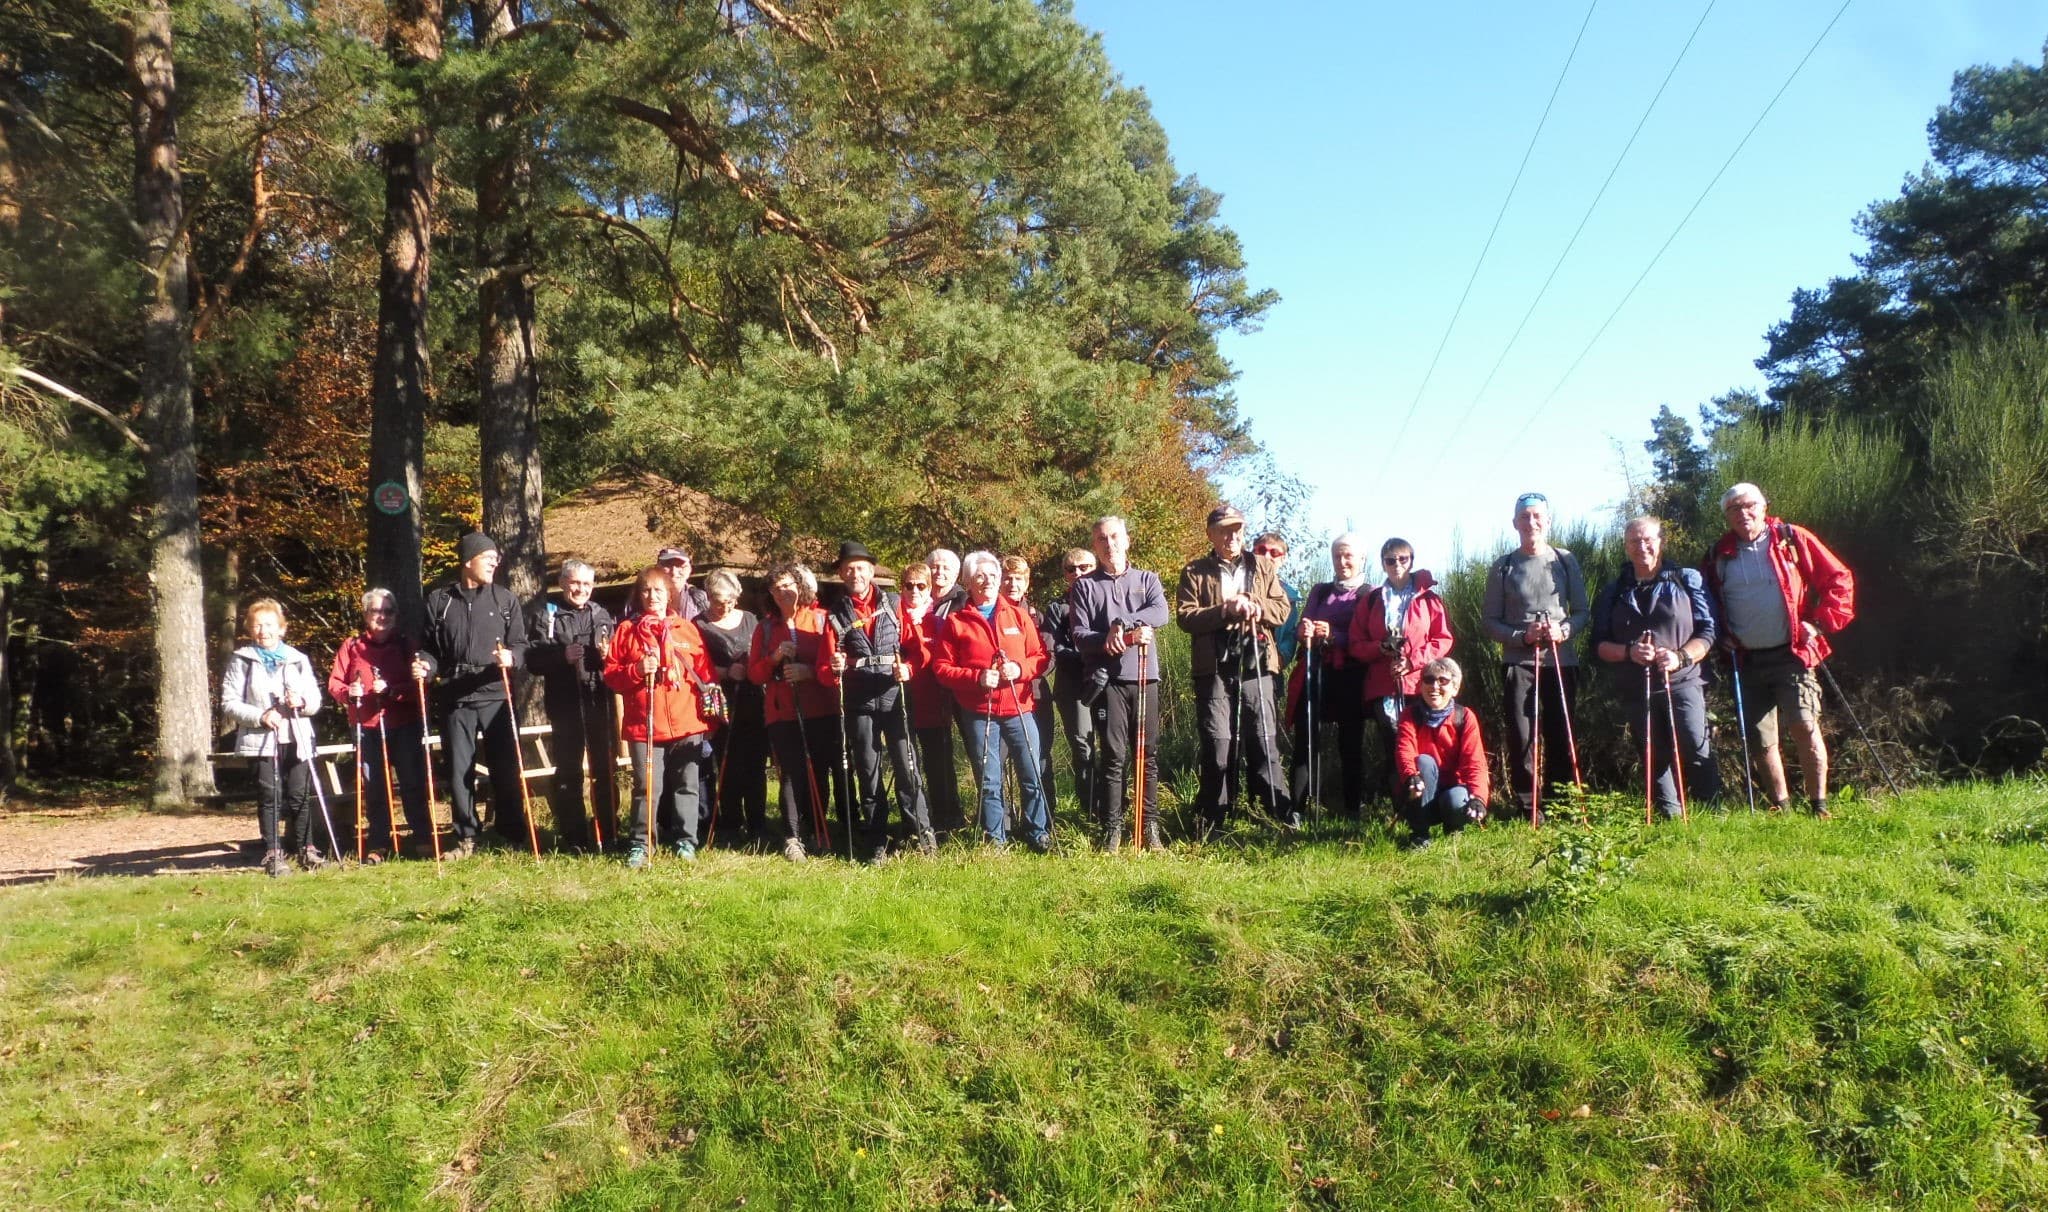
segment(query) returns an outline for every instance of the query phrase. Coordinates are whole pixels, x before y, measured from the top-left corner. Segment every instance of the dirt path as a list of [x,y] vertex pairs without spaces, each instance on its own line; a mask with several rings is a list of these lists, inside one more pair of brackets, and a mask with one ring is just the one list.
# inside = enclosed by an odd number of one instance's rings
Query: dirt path
[[0,807],[0,885],[33,882],[64,874],[129,875],[254,868],[257,824],[253,810],[245,805],[230,810],[165,813],[144,811],[132,804],[110,804],[66,797],[64,801],[11,801]]

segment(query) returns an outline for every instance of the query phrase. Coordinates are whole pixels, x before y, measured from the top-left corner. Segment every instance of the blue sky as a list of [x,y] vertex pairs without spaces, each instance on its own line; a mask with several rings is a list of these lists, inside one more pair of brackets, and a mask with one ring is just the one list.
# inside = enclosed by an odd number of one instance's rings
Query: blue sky
[[[1558,382],[1831,19],[1842,0],[1713,0],[1600,0],[1435,373],[1424,377],[1587,11],[1587,0],[1259,5],[1191,0],[1075,0],[1076,17],[1096,31],[1125,83],[1144,88],[1169,136],[1178,168],[1224,194],[1223,220],[1242,237],[1253,283],[1283,295],[1260,333],[1227,338],[1243,414],[1281,466],[1317,488],[1311,522],[1332,533],[1350,523],[1374,541],[1397,532],[1416,542],[1424,564],[1447,567],[1451,544],[1488,552],[1506,543],[1512,497],[1528,488],[1547,492],[1561,515],[1606,521],[1648,463],[1640,445],[1660,404],[1694,418],[1695,405],[1731,387],[1759,387],[1765,329],[1788,313],[1790,293],[1853,270],[1855,216],[1928,162],[1925,127],[1961,67],[2041,59],[2048,13],[2037,0],[1854,0],[1676,241],[1575,372]],[[1479,390],[1695,25],[1700,31],[1578,242],[1490,385]],[[1397,449],[1388,449],[1413,402],[1414,417]]]

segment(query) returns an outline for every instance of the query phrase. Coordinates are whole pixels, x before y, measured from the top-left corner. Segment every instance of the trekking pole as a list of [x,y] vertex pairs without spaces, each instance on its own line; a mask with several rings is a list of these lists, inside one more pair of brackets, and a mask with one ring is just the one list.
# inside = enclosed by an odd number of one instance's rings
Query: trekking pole
[[657,676],[657,670],[648,670],[646,674],[647,696],[647,730],[642,767],[642,797],[646,820],[646,851],[649,864],[653,862],[658,852],[655,802],[658,793],[654,783],[654,749],[655,745],[654,698]]
[[380,757],[384,796],[387,806],[387,825],[394,859],[398,857],[399,843],[397,820],[400,810],[394,795],[393,781],[382,700],[380,695],[377,727],[380,746]]
[[805,718],[802,711],[796,685],[788,682],[790,688],[792,706],[798,728],[800,743],[804,759],[804,777],[809,793],[815,843],[821,853],[830,853],[829,832],[820,800],[816,770],[808,744]]
[[[980,752],[975,773],[975,780],[978,792],[984,778],[994,739],[994,716],[992,696],[987,696],[982,715],[982,730],[983,745]],[[1009,821],[1009,807],[1005,802],[1003,808],[1006,833]],[[999,650],[993,660],[998,663],[991,668],[999,668],[1001,655]],[[1001,757],[997,753],[996,757],[1000,771]],[[999,788],[999,797],[1005,793]]]
[[[316,801],[318,805],[332,846],[338,847],[338,842],[336,838],[316,763],[309,761],[308,776],[314,787]],[[283,789],[280,782],[279,789],[281,810]]]
[[[578,685],[577,690],[579,720],[583,728],[582,762],[584,767],[584,780],[594,849],[601,855],[604,847],[601,823],[599,769],[601,763],[605,768],[603,777],[610,779],[610,747],[608,734],[592,729],[592,704],[582,687]],[[600,759],[595,748],[603,738],[604,756]]]
[[425,680],[415,678],[421,712],[421,741],[423,765],[426,773],[428,796],[429,826],[428,830],[438,877],[442,870],[442,857],[439,839],[436,801],[437,797],[434,779],[427,698]]
[[[525,817],[532,853],[538,863],[541,859],[535,824],[520,745],[520,732],[508,666],[500,659],[497,663],[506,698],[506,711],[512,734],[516,771],[520,792],[522,811]],[[506,650],[500,641],[494,645],[494,655]]]
[[1322,809],[1317,786],[1319,768],[1316,759],[1316,728],[1314,716],[1314,706],[1317,692],[1316,665],[1316,642],[1312,635],[1304,653],[1302,706],[1305,731],[1304,749],[1307,774],[1305,789],[1318,822],[1321,821]]
[[1645,787],[1645,827],[1653,825],[1653,796],[1654,780],[1652,716],[1653,675],[1650,666],[1644,665],[1643,670],[1643,760]]
[[847,835],[847,855],[850,863],[855,860],[855,818],[858,802],[863,796],[855,792],[851,764],[851,736],[847,715],[844,672],[835,678],[839,720],[839,728],[842,743],[840,756],[842,807]]
[[[1027,745],[1027,755],[1042,795],[1046,799],[1048,832],[1051,824],[1051,798],[1046,792],[1042,766],[1038,759],[1037,746]],[[1008,687],[1013,708],[1021,720],[1024,716],[1015,680],[1005,676],[1001,679]]]
[[363,687],[359,679],[351,683],[351,716],[353,731],[356,774],[355,817],[358,864],[364,860],[367,829],[365,810],[367,764],[363,754],[363,736],[361,720],[363,696]]
[[708,851],[713,847],[717,820],[725,786],[725,781],[732,747],[731,724],[729,719],[726,724],[725,746],[720,754],[711,796],[711,809],[705,836],[704,848]]
[[1576,746],[1570,702],[1557,641],[1553,638],[1550,642],[1553,669],[1559,689],[1560,704],[1559,708],[1564,722],[1573,777],[1575,787],[1583,791],[1583,783]]
[[1531,808],[1530,822],[1532,830],[1541,828],[1540,796],[1546,773],[1544,766],[1541,722],[1542,668],[1543,646],[1533,645],[1534,664],[1532,682],[1531,763],[1532,767]]
[[[1262,631],[1253,623],[1250,642],[1253,657],[1254,681],[1260,688],[1256,691],[1257,707],[1256,712],[1259,734],[1260,760],[1263,764],[1268,745],[1273,747],[1277,764],[1277,739],[1274,733],[1270,697],[1263,685],[1265,674],[1260,646]],[[1272,824],[1279,825],[1276,792],[1272,776],[1276,771],[1269,765],[1266,783],[1267,816]]]
[[1822,661],[1816,663],[1848,713],[1859,736],[1894,796],[1903,795],[1889,770],[1828,665]]
[[1740,655],[1739,650],[1730,648],[1731,680],[1743,755],[1742,769],[1747,796],[1748,810],[1752,815],[1756,812],[1754,776],[1752,766],[1743,700]]
[[1679,807],[1679,816],[1682,823],[1690,819],[1685,780],[1679,742],[1679,736],[1670,673],[1667,669],[1662,671],[1667,704],[1667,717],[1669,721],[1672,745],[1671,762]]
[[[337,863],[341,858],[338,840],[320,783],[317,761],[314,754],[307,757],[309,778],[313,785],[332,852]],[[279,840],[282,841],[285,788],[281,766],[281,736],[277,730],[273,730],[271,760],[276,801],[276,815],[278,822]],[[275,711],[278,703],[273,695],[271,707]],[[280,714],[280,722],[289,724],[286,718]]]
[[[1133,798],[1133,837],[1134,849],[1144,849],[1144,837],[1146,794],[1146,666],[1147,646],[1141,643],[1138,647],[1138,670],[1136,704],[1133,712],[1134,752]],[[1121,794],[1121,788],[1116,788],[1116,793]]]

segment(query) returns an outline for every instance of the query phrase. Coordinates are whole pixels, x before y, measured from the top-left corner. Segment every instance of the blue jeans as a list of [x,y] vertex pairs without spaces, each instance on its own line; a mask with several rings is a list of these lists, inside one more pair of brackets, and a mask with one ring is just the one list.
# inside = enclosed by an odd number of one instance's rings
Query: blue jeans
[[1007,749],[1016,768],[1023,799],[1023,819],[1028,839],[1041,840],[1050,834],[1050,817],[1037,759],[1039,740],[1034,719],[1029,715],[1005,717],[969,715],[966,736],[971,760],[978,774],[981,820],[986,837],[996,843],[1007,841],[1003,795],[1003,751]]
[[1470,790],[1461,784],[1439,789],[1440,771],[1435,758],[1428,755],[1418,755],[1417,772],[1423,785],[1421,797],[1409,808],[1409,826],[1416,837],[1426,837],[1432,825],[1441,825],[1447,834],[1458,830],[1469,823],[1468,807],[1471,797]]

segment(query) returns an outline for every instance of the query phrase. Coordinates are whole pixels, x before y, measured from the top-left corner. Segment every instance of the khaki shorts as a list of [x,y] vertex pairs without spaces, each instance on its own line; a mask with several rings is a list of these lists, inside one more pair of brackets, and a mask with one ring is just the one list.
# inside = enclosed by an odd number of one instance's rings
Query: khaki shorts
[[1765,750],[1778,745],[1778,713],[1781,708],[1802,724],[1815,724],[1821,715],[1821,689],[1814,671],[1803,664],[1788,646],[1741,653],[1741,692],[1752,744]]

